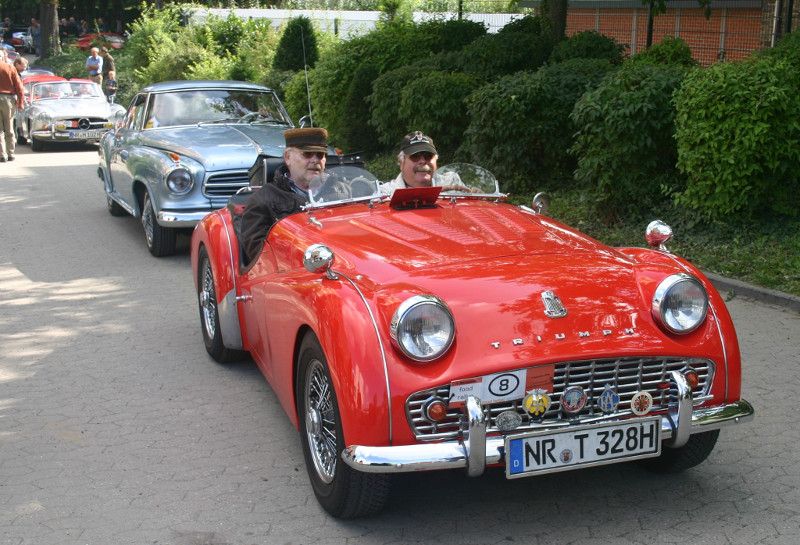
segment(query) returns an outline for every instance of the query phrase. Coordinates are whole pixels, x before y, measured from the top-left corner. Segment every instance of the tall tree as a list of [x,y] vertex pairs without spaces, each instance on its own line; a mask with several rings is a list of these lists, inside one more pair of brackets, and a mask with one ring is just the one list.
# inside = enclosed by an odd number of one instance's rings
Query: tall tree
[[41,58],[47,58],[61,54],[60,40],[58,22],[58,0],[41,0],[40,7],[41,41]]

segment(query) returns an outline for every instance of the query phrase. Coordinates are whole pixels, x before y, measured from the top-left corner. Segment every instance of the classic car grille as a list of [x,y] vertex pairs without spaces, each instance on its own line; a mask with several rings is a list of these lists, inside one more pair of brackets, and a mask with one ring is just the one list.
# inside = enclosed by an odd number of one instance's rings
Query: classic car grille
[[[587,396],[586,406],[577,417],[583,418],[603,415],[597,403],[607,384],[611,384],[620,398],[618,413],[625,414],[630,411],[630,401],[635,393],[642,390],[648,391],[653,397],[653,411],[666,409],[671,400],[676,400],[677,393],[670,381],[670,373],[690,366],[699,374],[700,382],[693,392],[695,403],[699,403],[708,392],[714,372],[714,363],[709,360],[680,358],[633,358],[603,359],[556,363],[552,391],[549,395],[552,403],[542,420],[535,422],[536,426],[555,424],[574,417],[564,413],[561,407],[561,394],[568,386],[582,386]],[[450,396],[450,385],[446,384],[436,388],[424,390],[411,395],[406,402],[406,410],[409,423],[418,439],[440,439],[455,436],[459,429],[462,412],[462,408],[448,408],[447,416],[442,422],[433,423],[424,417],[425,402],[433,398],[448,400]],[[532,421],[522,405],[522,399],[483,405],[487,420],[487,432],[498,432],[495,421],[498,415],[506,411],[516,411],[522,418],[522,425],[514,431],[523,431],[531,428]]]
[[210,198],[219,197],[228,197],[235,194],[239,189],[250,186],[247,171],[231,172],[216,174],[209,177],[206,182],[203,191],[204,195]]
[[66,122],[75,122],[68,126],[82,130],[98,130],[107,129],[106,125],[108,122],[107,118],[99,117],[85,118],[87,117],[76,117],[72,118],[65,118]]

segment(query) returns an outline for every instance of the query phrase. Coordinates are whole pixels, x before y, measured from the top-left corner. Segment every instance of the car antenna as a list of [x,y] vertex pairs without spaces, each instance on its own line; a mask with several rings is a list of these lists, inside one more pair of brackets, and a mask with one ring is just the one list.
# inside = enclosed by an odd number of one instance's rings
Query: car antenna
[[311,127],[313,127],[313,115],[311,109],[310,90],[309,86],[308,73],[308,67],[306,61],[306,54],[304,38],[304,32],[303,25],[299,25],[301,32],[301,42],[303,51],[304,69],[306,88],[307,93],[308,109],[309,113],[308,117]]

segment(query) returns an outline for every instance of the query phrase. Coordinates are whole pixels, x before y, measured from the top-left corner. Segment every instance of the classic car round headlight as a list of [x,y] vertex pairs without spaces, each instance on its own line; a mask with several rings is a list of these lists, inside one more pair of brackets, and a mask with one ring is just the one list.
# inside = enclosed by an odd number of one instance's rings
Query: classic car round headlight
[[419,295],[410,298],[402,303],[394,314],[390,326],[392,341],[398,349],[411,359],[420,362],[429,362],[443,355],[452,344],[455,334],[455,324],[451,313],[443,301],[436,297],[428,295]]
[[42,110],[37,113],[34,117],[35,124],[41,127],[45,127],[50,128],[53,122],[53,118],[49,112]]
[[680,273],[669,276],[660,283],[654,295],[652,303],[652,313],[657,322],[668,331],[678,334],[686,334],[696,329],[705,319],[708,308],[708,295],[703,285],[694,277],[684,273]]
[[191,173],[186,168],[176,168],[167,175],[166,184],[170,191],[177,194],[183,194],[188,192],[192,188],[193,180]]

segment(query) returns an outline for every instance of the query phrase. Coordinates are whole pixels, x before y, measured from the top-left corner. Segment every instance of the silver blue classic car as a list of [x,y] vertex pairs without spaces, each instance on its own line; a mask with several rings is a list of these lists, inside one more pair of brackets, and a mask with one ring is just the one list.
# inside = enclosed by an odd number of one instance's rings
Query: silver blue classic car
[[294,126],[276,94],[268,88],[250,83],[231,81],[177,81],[153,84],[142,89],[132,100],[121,125],[103,137],[100,144],[98,174],[104,185],[110,214],[114,216],[129,214],[141,219],[150,253],[157,257],[174,254],[177,232],[189,232],[207,213],[225,206],[229,197],[250,184],[249,171],[259,157],[281,157],[285,147],[283,132]]

